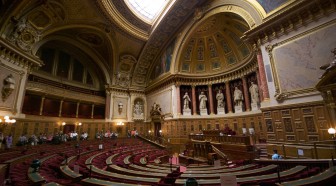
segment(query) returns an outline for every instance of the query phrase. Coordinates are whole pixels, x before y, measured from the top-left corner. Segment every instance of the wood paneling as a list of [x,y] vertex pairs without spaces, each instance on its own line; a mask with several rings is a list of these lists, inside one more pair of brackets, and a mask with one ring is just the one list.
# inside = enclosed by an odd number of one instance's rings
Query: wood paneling
[[298,105],[278,108],[263,110],[263,114],[266,128],[267,132],[267,140],[272,141],[277,140],[283,142],[306,142],[311,141],[324,140],[329,139],[327,131],[329,124],[329,119],[327,114],[326,109],[322,104],[308,105]]

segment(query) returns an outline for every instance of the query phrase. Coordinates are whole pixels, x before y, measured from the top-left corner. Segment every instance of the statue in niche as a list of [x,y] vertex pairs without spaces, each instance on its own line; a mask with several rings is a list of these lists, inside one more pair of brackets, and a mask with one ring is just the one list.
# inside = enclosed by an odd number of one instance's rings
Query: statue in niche
[[3,85],[1,93],[2,93],[2,101],[4,102],[11,94],[14,91],[15,87],[15,80],[12,74],[9,74],[3,81]]
[[191,100],[188,94],[188,92],[185,92],[185,95],[183,97],[183,109],[190,109],[189,104]]
[[222,89],[219,89],[217,95],[216,94],[217,104],[218,109],[219,108],[223,108],[224,106],[224,96],[221,90]]
[[199,96],[199,101],[200,103],[199,108],[202,109],[207,109],[206,106],[207,97],[206,96],[203,91],[202,91],[200,95]]
[[137,102],[134,107],[134,114],[137,115],[142,115],[143,113],[143,105],[139,102],[141,101],[137,101]]
[[259,102],[259,89],[257,85],[253,82],[251,82],[251,85],[249,89],[251,96],[251,103],[254,104],[258,104]]
[[242,106],[243,96],[242,92],[239,88],[238,90],[238,87],[235,87],[234,94],[234,100],[235,106]]

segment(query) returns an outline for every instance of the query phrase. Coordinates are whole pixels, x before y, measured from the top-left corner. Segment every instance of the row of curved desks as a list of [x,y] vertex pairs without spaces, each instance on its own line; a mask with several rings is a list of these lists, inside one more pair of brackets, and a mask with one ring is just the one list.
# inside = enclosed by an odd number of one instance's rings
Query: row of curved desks
[[[269,174],[257,176],[253,176],[247,177],[237,178],[237,182],[239,183],[255,181],[260,181],[273,179],[277,179],[278,177],[277,173],[271,173],[273,174]],[[294,175],[306,169],[306,166],[297,166],[295,167],[285,171],[280,172],[280,177],[285,177],[289,176]],[[200,184],[220,184],[220,179],[218,178],[216,179],[197,179],[197,182]],[[175,183],[178,184],[183,184],[185,183],[187,179],[176,179]],[[230,175],[229,173],[228,175]],[[218,176],[220,176],[219,174]]]

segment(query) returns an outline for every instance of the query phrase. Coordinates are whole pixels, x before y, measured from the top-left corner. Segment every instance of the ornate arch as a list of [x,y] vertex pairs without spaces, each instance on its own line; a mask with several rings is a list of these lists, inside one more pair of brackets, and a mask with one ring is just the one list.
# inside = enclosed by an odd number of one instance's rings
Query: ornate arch
[[223,2],[215,1],[213,3],[195,11],[195,16],[193,21],[189,23],[186,27],[177,38],[176,45],[177,47],[174,52],[172,63],[171,73],[179,73],[180,62],[179,60],[182,53],[183,48],[187,45],[187,41],[192,33],[203,23],[203,21],[210,17],[220,13],[230,13],[235,14],[241,17],[248,24],[250,29],[262,23],[262,21],[266,14],[262,7],[257,3],[253,3],[241,0],[235,1],[237,0],[232,0]]

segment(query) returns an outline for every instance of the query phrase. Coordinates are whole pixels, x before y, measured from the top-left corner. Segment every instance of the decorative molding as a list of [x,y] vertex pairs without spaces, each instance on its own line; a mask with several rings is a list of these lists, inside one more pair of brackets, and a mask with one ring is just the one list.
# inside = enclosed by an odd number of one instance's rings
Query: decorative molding
[[241,68],[237,70],[219,74],[216,76],[202,77],[188,76],[180,74],[172,75],[165,77],[167,78],[160,79],[160,81],[156,81],[152,83],[151,84],[150,86],[146,88],[146,94],[159,89],[168,85],[174,84],[185,85],[205,85],[212,84],[223,83],[237,79],[239,79],[243,77],[256,71],[257,67],[257,62],[254,58],[251,62]]
[[273,40],[289,33],[295,31],[301,27],[304,27],[311,23],[315,22],[319,19],[326,16],[330,15],[336,11],[336,5],[335,1],[327,0],[317,0],[313,1],[299,0],[290,4],[286,7],[266,18],[263,23],[257,26],[246,32],[243,37],[245,39],[260,46]]
[[296,108],[308,107],[319,106],[323,106],[324,103],[322,99],[321,101],[308,102],[304,103],[299,103],[295,104],[285,105],[266,107],[262,107],[260,108],[263,113],[265,118],[271,118],[272,116],[270,112],[268,111],[277,110],[285,109]]
[[27,69],[29,73],[32,69],[36,69],[40,67],[45,64],[36,56],[34,56],[25,52],[2,39],[0,39],[0,58],[2,58],[8,62],[13,63],[13,64],[26,69]]

